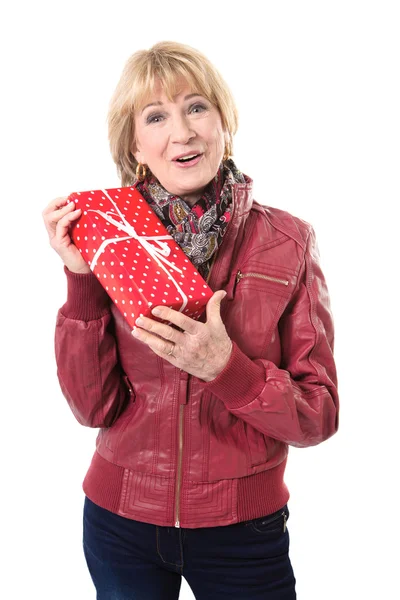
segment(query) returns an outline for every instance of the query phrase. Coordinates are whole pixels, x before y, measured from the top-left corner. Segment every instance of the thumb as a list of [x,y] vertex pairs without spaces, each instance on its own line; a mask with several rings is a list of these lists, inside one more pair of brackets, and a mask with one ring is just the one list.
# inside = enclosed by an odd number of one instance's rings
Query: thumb
[[221,320],[220,313],[220,309],[221,303],[227,294],[227,292],[223,290],[219,290],[215,292],[208,302],[206,308],[207,321],[217,320]]

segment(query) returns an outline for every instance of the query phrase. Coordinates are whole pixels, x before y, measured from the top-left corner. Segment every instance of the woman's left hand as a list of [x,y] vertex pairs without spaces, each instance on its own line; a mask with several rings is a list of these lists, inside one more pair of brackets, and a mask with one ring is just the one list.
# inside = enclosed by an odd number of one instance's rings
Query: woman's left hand
[[207,319],[205,323],[199,322],[177,311],[164,306],[158,306],[151,311],[154,315],[175,325],[184,331],[179,331],[169,325],[144,317],[139,317],[136,321],[137,327],[131,332],[136,338],[146,344],[159,356],[167,360],[175,366],[205,381],[211,381],[222,371],[228,362],[232,351],[232,344],[220,316],[220,304],[227,293],[219,289],[210,299],[206,307]]

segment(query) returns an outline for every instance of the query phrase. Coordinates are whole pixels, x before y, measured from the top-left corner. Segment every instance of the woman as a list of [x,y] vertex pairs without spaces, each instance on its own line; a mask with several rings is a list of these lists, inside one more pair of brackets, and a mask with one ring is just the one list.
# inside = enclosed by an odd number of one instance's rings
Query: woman
[[252,200],[252,180],[238,170],[230,155],[238,118],[232,97],[222,77],[202,54],[182,44],[164,42],[129,58],[108,110],[110,147],[124,187],[136,181],[140,192],[214,291],[200,322],[162,305],[152,311],[171,324],[141,317],[132,333],[69,237],[69,227],[81,214],[65,197],[53,200],[43,213],[51,244],[64,261],[69,295],[58,315],[55,342],[60,387],[78,421],[85,426],[100,428],[93,460],[84,481],[84,548],[88,567],[100,599],[177,599],[183,574],[198,599],[230,598],[291,600],[295,597],[295,580],[289,557],[287,490],[283,479],[289,445],[305,447],[323,442],[337,431],[338,397],[333,351],[333,327],[326,285],[319,265],[314,230],[305,222],[281,210],[265,207]]

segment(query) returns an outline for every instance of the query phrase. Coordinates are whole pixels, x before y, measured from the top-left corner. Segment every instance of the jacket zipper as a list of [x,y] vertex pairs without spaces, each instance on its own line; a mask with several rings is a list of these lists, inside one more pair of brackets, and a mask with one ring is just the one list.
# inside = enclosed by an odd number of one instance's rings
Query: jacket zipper
[[[178,450],[177,473],[175,493],[175,527],[180,528],[180,497],[182,478],[183,448],[184,409],[187,402],[189,375],[182,370],[180,374],[179,391],[179,410],[178,433]],[[186,383],[184,389],[182,389],[182,382]]]
[[288,280],[287,280],[274,277],[258,273],[252,273],[254,272],[247,273],[243,273],[239,270],[236,275],[236,285],[242,279],[246,277],[253,277],[267,280],[282,284],[286,286],[290,285]]
[[[175,493],[175,527],[180,528],[180,495],[182,479],[183,448],[184,411],[184,409],[188,399],[189,375],[181,370],[180,379],[180,386],[182,386],[182,379],[187,383],[183,394],[180,388],[179,393],[179,409],[178,432],[178,450],[177,473]],[[206,282],[209,282],[211,274],[216,258],[217,251],[212,258],[209,273]],[[182,377],[182,373],[186,374]]]

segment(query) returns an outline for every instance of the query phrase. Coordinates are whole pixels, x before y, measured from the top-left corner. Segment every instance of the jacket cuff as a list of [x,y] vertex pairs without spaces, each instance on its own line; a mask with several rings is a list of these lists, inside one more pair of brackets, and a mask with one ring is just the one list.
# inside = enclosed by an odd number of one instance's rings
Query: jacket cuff
[[63,316],[70,319],[88,321],[99,319],[110,312],[110,308],[111,300],[107,293],[92,272],[88,273],[72,273],[64,264],[64,271],[67,277],[67,302],[61,307],[60,311]]
[[265,386],[265,369],[261,366],[256,364],[241,351],[235,342],[233,342],[233,349],[229,360],[223,371],[212,381],[205,383],[204,389],[208,390],[221,399],[228,409],[236,409],[246,405],[251,402],[260,395]]

